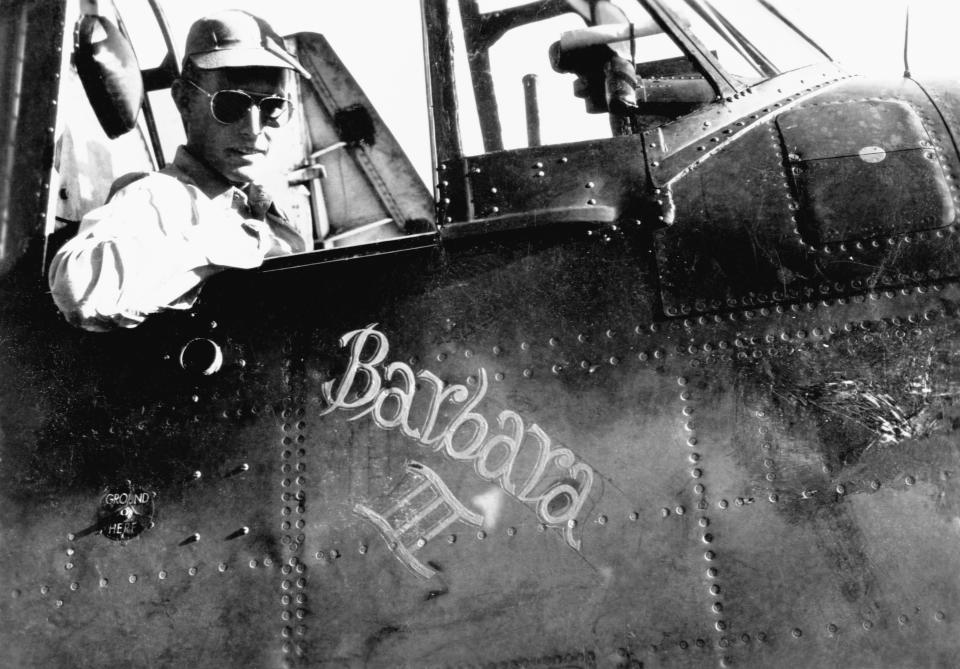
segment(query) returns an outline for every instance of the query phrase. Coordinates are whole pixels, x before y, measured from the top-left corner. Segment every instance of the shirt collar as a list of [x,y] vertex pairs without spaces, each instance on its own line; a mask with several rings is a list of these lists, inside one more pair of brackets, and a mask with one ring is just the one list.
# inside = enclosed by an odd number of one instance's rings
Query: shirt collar
[[196,156],[185,146],[179,146],[177,150],[172,164],[163,171],[171,173],[180,180],[195,186],[209,198],[214,199],[227,195],[232,198],[235,190],[239,191],[239,187],[229,181],[211,167],[207,163]]

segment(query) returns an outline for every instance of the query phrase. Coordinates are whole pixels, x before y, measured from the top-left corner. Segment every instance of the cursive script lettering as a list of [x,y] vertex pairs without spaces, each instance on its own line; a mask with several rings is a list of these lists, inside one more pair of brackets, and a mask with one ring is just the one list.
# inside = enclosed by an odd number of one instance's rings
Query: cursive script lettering
[[[388,338],[372,324],[348,333],[340,339],[340,347],[349,347],[350,357],[346,371],[337,379],[324,383],[321,390],[327,406],[322,413],[327,414],[337,410],[361,410],[347,418],[352,421],[369,416],[377,427],[386,430],[399,430],[403,435],[456,461],[471,462],[476,473],[482,480],[495,483],[534,511],[542,523],[560,530],[569,546],[579,550],[582,540],[575,535],[576,522],[594,486],[594,471],[568,448],[554,446],[550,437],[536,424],[527,425],[519,414],[510,410],[502,410],[495,420],[500,432],[494,430],[480,409],[488,389],[486,369],[479,369],[474,392],[460,384],[447,385],[429,370],[416,372],[406,363],[395,361],[386,365],[381,376],[379,369],[387,358],[390,346]],[[415,421],[416,407],[421,408],[422,422]],[[452,408],[456,411],[450,418],[441,417]],[[416,380],[423,382],[419,391]]]

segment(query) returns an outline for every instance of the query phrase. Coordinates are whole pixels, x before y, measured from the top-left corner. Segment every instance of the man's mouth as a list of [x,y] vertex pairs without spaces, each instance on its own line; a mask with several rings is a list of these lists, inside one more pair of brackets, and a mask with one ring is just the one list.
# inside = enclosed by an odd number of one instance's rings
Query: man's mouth
[[265,155],[266,151],[252,147],[232,147],[227,150],[228,156],[234,160],[243,163],[251,163],[256,162]]
[[255,147],[231,147],[228,151],[241,155],[262,155],[266,153],[266,151]]

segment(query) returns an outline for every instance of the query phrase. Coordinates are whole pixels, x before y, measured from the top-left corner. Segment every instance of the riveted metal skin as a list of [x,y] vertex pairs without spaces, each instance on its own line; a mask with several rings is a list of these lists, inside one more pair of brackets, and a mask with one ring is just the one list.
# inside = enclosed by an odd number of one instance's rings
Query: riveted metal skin
[[[0,637],[4,664],[18,667],[217,666],[940,667],[960,659],[958,427],[960,276],[955,245],[958,95],[942,83],[863,81],[830,65],[798,70],[706,105],[648,134],[463,157],[458,154],[452,90],[436,90],[441,232],[272,260],[260,271],[223,273],[210,281],[192,313],[157,315],[136,330],[92,335],[63,324],[30,268],[40,267],[42,238],[0,282]],[[452,73],[445,3],[426,3],[438,69]],[[200,341],[218,352],[218,366],[181,364],[185,345]],[[841,175],[863,190],[844,196]]]
[[[0,140],[4,147],[4,161],[0,168],[0,228],[3,244],[0,254],[0,275],[10,272],[43,230],[53,159],[53,143],[57,109],[56,104],[62,54],[60,46],[65,24],[64,2],[45,2],[6,0],[0,4],[0,62],[5,63],[0,78],[0,87],[5,93],[0,126]],[[39,49],[30,47],[43,42],[46,48]]]

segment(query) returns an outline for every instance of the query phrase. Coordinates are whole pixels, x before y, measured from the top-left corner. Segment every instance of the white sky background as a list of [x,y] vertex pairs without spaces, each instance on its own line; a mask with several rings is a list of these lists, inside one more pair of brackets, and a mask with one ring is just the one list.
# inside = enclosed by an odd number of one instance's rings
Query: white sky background
[[[207,13],[226,8],[240,8],[264,17],[281,34],[310,31],[324,34],[365,91],[422,176],[428,181],[431,167],[419,9],[419,0],[214,0],[166,0],[164,7],[180,49],[191,21]],[[830,53],[853,71],[899,78],[903,71],[903,37],[906,0],[781,0],[780,5]],[[960,3],[946,0],[911,0],[910,64],[914,74],[960,77],[960,60],[952,52],[960,11]],[[129,10],[147,5],[143,0],[115,0],[130,24],[136,23]],[[493,0],[481,1],[483,9]],[[498,5],[515,3],[495,0]],[[141,51],[141,61],[148,60]]]

